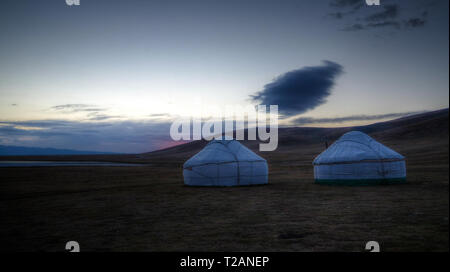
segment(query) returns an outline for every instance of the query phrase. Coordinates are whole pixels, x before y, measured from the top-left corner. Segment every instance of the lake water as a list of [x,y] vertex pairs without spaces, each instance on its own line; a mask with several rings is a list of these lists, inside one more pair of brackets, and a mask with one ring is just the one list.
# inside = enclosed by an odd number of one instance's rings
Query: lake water
[[146,164],[121,163],[117,162],[107,162],[85,161],[0,161],[0,167],[44,167],[53,166],[51,167],[58,166],[122,166],[120,167],[129,166],[145,166]]

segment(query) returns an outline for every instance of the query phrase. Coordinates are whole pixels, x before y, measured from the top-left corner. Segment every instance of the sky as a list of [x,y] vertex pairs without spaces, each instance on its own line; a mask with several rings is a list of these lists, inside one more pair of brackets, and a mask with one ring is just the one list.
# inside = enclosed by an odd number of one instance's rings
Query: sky
[[81,0],[79,6],[68,6],[65,0],[6,0],[0,10],[0,145],[11,145],[131,153],[144,152],[170,146],[169,127],[174,118],[192,115],[197,101],[205,105],[279,104],[280,125],[331,127],[366,124],[448,107],[449,95],[449,1],[443,0],[381,0],[381,6],[367,6],[364,0],[335,0],[271,1],[254,0],[198,1]]

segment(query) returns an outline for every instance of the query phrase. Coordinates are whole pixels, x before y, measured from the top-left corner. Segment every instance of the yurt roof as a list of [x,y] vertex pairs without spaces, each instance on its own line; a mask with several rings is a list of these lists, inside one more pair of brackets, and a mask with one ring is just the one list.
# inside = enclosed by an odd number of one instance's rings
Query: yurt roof
[[235,140],[213,140],[206,145],[205,148],[185,162],[184,168],[201,165],[208,164],[212,164],[232,162],[241,161],[265,161],[265,160],[243,145]]
[[352,131],[345,134],[340,138],[326,150],[316,157],[313,164],[325,164],[342,163],[366,161],[379,161],[404,160],[403,156],[391,149],[378,142],[366,134],[358,131]]

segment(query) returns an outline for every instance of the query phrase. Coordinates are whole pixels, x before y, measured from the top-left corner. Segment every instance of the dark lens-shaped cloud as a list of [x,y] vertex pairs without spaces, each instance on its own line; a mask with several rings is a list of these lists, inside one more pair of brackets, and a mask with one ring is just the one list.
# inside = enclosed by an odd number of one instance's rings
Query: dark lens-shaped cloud
[[0,122],[0,145],[11,146],[20,146],[79,150],[87,150],[101,152],[134,153],[140,153],[163,148],[175,144],[171,139],[169,133],[171,121],[161,122],[147,120],[125,121],[91,121],[87,122],[81,121],[49,120],[39,120],[41,121]]
[[250,97],[255,102],[267,105],[278,105],[280,113],[284,115],[293,115],[303,113],[325,103],[326,99],[331,93],[331,89],[335,83],[336,78],[343,72],[343,67],[339,64],[329,61],[324,61],[323,66],[306,67],[288,72],[280,76],[270,83],[264,86],[263,90]]
[[413,114],[424,113],[422,112],[403,112],[401,113],[392,113],[376,115],[356,115],[340,117],[332,118],[322,118],[302,117],[294,119],[291,123],[298,126],[305,125],[310,124],[308,125],[317,124],[337,124],[346,122],[357,121],[370,121],[386,119],[390,119],[408,116]]
[[82,104],[63,104],[65,105],[60,105],[54,106],[50,109],[63,113],[67,113],[86,112],[97,112],[104,111],[107,109],[101,108],[100,108],[94,105]]
[[426,21],[424,19],[420,18],[411,18],[405,22],[405,25],[412,28],[421,27],[425,25]]
[[364,0],[331,0],[330,5],[335,11],[328,13],[328,17],[340,20],[344,26],[340,30],[349,31],[356,31],[381,29],[394,30],[404,30],[422,27],[427,23],[429,11],[443,1],[427,1],[415,0],[400,2],[396,2],[392,0],[387,0],[381,1],[381,6],[367,6]]
[[372,14],[366,17],[366,21],[378,21],[382,20],[393,19],[397,17],[398,15],[398,6],[395,4],[391,4],[393,5],[387,5],[383,6],[383,11]]

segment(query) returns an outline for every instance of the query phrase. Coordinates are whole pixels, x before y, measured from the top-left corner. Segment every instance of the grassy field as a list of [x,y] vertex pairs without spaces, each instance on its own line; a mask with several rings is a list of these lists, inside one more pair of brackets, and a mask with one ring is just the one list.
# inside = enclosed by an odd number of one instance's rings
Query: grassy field
[[[312,159],[324,149],[323,142],[294,141],[290,138],[302,136],[298,130],[285,130],[280,138],[280,146],[277,152],[261,153],[269,161],[269,185],[248,187],[218,188],[187,187],[183,185],[182,163],[202,146],[197,142],[165,151],[146,154],[117,157],[82,157],[87,159],[144,162],[149,165],[136,167],[64,167],[0,168],[0,214],[0,249],[19,251],[63,251],[66,242],[70,240],[79,241],[82,251],[363,251],[366,241],[374,240],[380,243],[382,251],[449,251],[448,111],[447,110],[447,126],[432,124],[442,132],[410,137],[406,128],[397,132],[399,126],[373,131],[372,136],[407,157],[408,184],[401,185],[352,187],[318,185],[313,183]],[[342,130],[332,130],[337,136]]]

